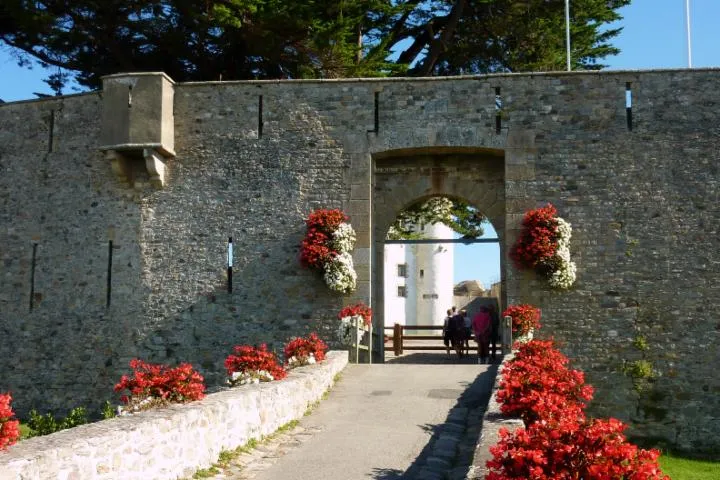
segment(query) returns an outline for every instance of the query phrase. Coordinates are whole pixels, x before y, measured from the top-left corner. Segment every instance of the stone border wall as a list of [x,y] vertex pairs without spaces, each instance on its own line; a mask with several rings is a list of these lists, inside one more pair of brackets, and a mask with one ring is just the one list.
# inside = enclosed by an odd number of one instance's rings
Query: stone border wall
[[227,390],[211,394],[201,401],[143,412],[135,415],[106,420],[23,441],[0,454],[0,479],[78,479],[173,479],[190,476],[199,469],[208,467],[217,460],[221,450],[231,450],[276,431],[281,426],[304,415],[309,406],[320,399],[325,391],[333,385],[335,375],[348,364],[348,352],[332,350],[321,364],[293,369],[285,380]]

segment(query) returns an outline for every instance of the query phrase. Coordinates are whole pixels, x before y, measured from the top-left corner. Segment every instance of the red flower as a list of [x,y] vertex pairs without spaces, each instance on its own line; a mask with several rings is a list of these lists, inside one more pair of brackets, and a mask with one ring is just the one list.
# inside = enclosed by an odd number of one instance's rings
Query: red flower
[[340,224],[349,221],[348,217],[339,209],[331,210],[323,209],[319,209],[312,212],[306,221],[307,229],[307,233],[301,244],[301,250],[300,259],[303,266],[323,271],[325,264],[333,258],[338,253],[332,247],[332,234],[337,229]]
[[11,407],[12,396],[7,392],[6,394],[0,394],[0,451],[16,443],[20,436],[19,425],[19,421],[13,418],[14,416],[14,412]]
[[511,250],[510,255],[518,268],[536,269],[541,273],[550,274],[554,267],[552,263],[558,248],[557,226],[558,228],[557,211],[550,203],[544,207],[528,211],[522,222],[523,229],[514,246]]
[[246,345],[236,346],[233,349],[235,353],[228,356],[225,360],[224,364],[229,377],[236,372],[254,372],[260,370],[264,370],[271,374],[274,379],[279,380],[286,377],[287,373],[277,359],[276,355],[272,352],[268,351],[266,344],[261,344],[258,348]]
[[538,329],[542,326],[539,322],[541,314],[540,309],[528,304],[521,304],[517,305],[510,305],[502,314],[503,317],[508,316],[512,316],[512,332],[516,335],[525,335],[532,329]]
[[339,320],[345,317],[360,315],[363,319],[366,326],[368,326],[371,324],[372,314],[372,309],[363,303],[362,302],[351,306],[346,306],[339,312],[338,316]]
[[299,363],[305,363],[311,354],[312,354],[316,361],[319,362],[325,359],[325,354],[329,347],[313,332],[306,338],[293,338],[284,348],[284,354],[286,361],[293,356],[301,362]]
[[194,371],[192,365],[188,363],[183,363],[173,368],[159,364],[150,364],[138,359],[134,359],[129,363],[134,372],[132,377],[123,375],[119,383],[113,388],[117,392],[124,390],[129,390],[131,396],[123,395],[120,399],[127,404],[134,398],[143,398],[152,397],[170,402],[175,402],[179,403],[202,399],[205,391],[204,378],[198,373]]
[[567,357],[553,347],[553,342],[535,340],[520,346],[515,358],[504,367],[497,398],[504,413],[518,415],[524,420],[525,426],[511,433],[501,428],[499,444],[489,448],[494,458],[486,463],[489,469],[486,480],[512,480],[516,479],[549,480],[670,480],[660,470],[657,460],[659,453],[655,450],[643,450],[628,442],[623,434],[626,425],[615,419],[587,419],[584,412],[585,402],[592,399],[592,387],[584,384],[583,372],[569,369]]

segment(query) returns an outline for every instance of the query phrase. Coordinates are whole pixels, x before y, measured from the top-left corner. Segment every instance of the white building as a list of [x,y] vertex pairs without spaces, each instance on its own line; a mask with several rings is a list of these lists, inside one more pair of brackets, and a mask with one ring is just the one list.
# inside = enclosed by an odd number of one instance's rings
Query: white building
[[[453,305],[453,273],[454,251],[452,243],[428,244],[393,244],[384,246],[384,262],[385,324],[389,326],[398,323],[402,325],[442,325],[448,308]],[[420,230],[426,239],[453,239],[453,230],[440,222],[432,225],[424,225]],[[438,332],[414,332],[410,331],[406,334],[434,334]]]

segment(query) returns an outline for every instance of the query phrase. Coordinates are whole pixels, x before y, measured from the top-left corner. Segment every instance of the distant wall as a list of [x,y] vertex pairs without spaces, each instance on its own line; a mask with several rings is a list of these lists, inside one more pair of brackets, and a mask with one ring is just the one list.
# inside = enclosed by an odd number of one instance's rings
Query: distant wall
[[[418,200],[440,194],[466,199],[489,217],[501,240],[502,303],[532,302],[543,309],[544,334],[554,336],[597,389],[594,412],[633,421],[631,434],[660,439],[683,449],[717,449],[720,402],[720,347],[718,261],[720,123],[719,70],[563,73],[420,79],[275,82],[217,82],[174,85],[174,158],[168,160],[164,187],[156,188],[142,168],[135,172],[135,187],[121,182],[98,149],[105,102],[102,93],[0,105],[0,337],[0,391],[13,390],[17,410],[23,415],[32,407],[62,411],[83,403],[98,408],[134,356],[170,363],[192,361],[215,384],[223,381],[222,361],[234,344],[266,341],[275,349],[292,336],[315,330],[332,341],[336,313],[345,302],[371,301],[376,310],[375,321],[382,325],[382,237],[399,211]],[[505,255],[518,233],[524,211],[551,201],[575,229],[570,253],[578,265],[578,283],[568,292],[552,292],[530,273],[516,271]],[[354,254],[359,287],[353,296],[334,296],[314,273],[299,267],[297,259],[307,213],[317,208],[344,208],[359,236]],[[640,358],[649,361],[657,375],[639,388],[620,370]],[[235,242],[234,291],[226,293],[225,250],[229,235]],[[107,307],[108,240],[113,237],[111,306]],[[632,129],[628,128],[625,100],[626,87],[632,88]],[[495,111],[496,87],[500,89],[503,111]]]

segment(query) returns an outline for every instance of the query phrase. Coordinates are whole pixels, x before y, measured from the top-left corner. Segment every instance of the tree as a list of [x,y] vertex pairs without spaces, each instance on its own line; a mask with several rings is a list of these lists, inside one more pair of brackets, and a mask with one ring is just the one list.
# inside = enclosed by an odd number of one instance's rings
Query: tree
[[[10,46],[21,65],[33,57],[54,70],[48,81],[59,92],[70,75],[83,87],[97,88],[102,75],[126,71],[164,71],[177,81],[232,79],[294,78],[320,78],[403,75],[444,75],[514,71],[545,71],[565,67],[564,20],[564,0],[101,0],[3,0],[0,4],[0,41]],[[621,29],[603,29],[605,25],[621,18],[617,11],[631,0],[575,0],[571,2],[573,63],[574,69],[601,68],[600,60],[619,51],[609,43]]]
[[433,197],[428,200],[415,203],[401,212],[389,230],[386,238],[391,240],[410,239],[418,239],[423,238],[423,234],[415,229],[422,225],[443,223],[465,238],[477,238],[484,234],[482,224],[488,220],[474,207],[461,200],[453,200],[443,197]]

